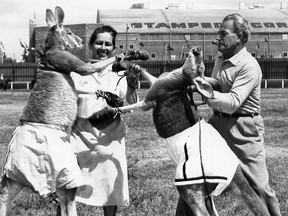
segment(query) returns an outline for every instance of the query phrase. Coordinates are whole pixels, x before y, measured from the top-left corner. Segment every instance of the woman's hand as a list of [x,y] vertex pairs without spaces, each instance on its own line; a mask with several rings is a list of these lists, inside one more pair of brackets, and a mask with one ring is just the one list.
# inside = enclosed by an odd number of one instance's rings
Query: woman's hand
[[132,66],[128,68],[126,76],[127,83],[129,87],[133,89],[137,89],[138,87],[138,82],[141,71],[143,70],[139,65],[133,64]]

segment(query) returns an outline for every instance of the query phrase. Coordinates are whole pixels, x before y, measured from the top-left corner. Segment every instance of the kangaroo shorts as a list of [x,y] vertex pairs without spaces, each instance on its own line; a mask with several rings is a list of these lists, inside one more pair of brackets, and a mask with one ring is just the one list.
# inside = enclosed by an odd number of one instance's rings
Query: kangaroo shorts
[[58,126],[35,123],[22,123],[16,127],[11,138],[6,155],[3,174],[12,179],[32,189],[36,192],[43,196],[47,196],[51,193],[55,192],[57,188],[67,188],[65,189],[75,188],[81,185],[82,183],[81,171],[77,163],[76,157],[72,149],[68,139],[68,135],[65,131],[60,130]]

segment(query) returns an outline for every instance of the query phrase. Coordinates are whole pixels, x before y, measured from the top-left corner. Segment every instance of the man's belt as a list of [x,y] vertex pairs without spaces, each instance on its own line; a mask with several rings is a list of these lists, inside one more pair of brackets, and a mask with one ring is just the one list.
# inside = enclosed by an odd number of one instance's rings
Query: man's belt
[[214,111],[214,115],[219,116],[220,116],[228,118],[232,118],[245,117],[252,117],[252,118],[259,115],[259,113],[248,113],[250,114],[246,113],[248,114],[237,113],[229,114],[216,111]]

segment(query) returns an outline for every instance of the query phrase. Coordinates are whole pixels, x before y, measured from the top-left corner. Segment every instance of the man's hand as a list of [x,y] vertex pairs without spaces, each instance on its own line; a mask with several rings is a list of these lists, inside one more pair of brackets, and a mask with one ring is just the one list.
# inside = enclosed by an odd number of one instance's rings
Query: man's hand
[[204,79],[200,77],[195,77],[193,81],[195,85],[198,92],[202,95],[202,99],[204,100],[211,99],[214,97],[214,94],[212,86]]

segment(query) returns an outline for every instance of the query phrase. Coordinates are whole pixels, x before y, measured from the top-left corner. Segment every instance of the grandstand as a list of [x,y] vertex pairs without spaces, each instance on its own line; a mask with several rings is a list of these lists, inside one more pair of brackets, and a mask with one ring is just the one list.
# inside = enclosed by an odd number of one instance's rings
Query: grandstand
[[[88,47],[88,43],[90,35],[97,26],[105,24],[111,25],[118,31],[117,44],[117,52],[124,52],[128,49],[146,49],[150,54],[150,60],[182,60],[186,57],[191,46],[202,47],[206,59],[213,59],[217,51],[217,47],[211,43],[216,38],[220,23],[225,16],[232,13],[238,13],[244,16],[250,22],[251,32],[251,37],[248,43],[248,51],[258,58],[288,58],[288,11],[286,4],[282,3],[280,9],[269,9],[259,5],[255,5],[252,7],[245,7],[245,3],[241,2],[238,9],[193,9],[193,7],[187,7],[187,9],[179,9],[177,5],[171,4],[165,9],[150,9],[139,3],[132,5],[131,9],[111,10],[95,10],[95,15],[97,12],[97,18],[94,23],[81,23],[68,26],[84,40],[85,47],[84,51],[78,51],[77,55],[85,59],[91,58]],[[47,30],[46,26],[43,27],[30,23],[30,47],[43,43],[44,36]]]

